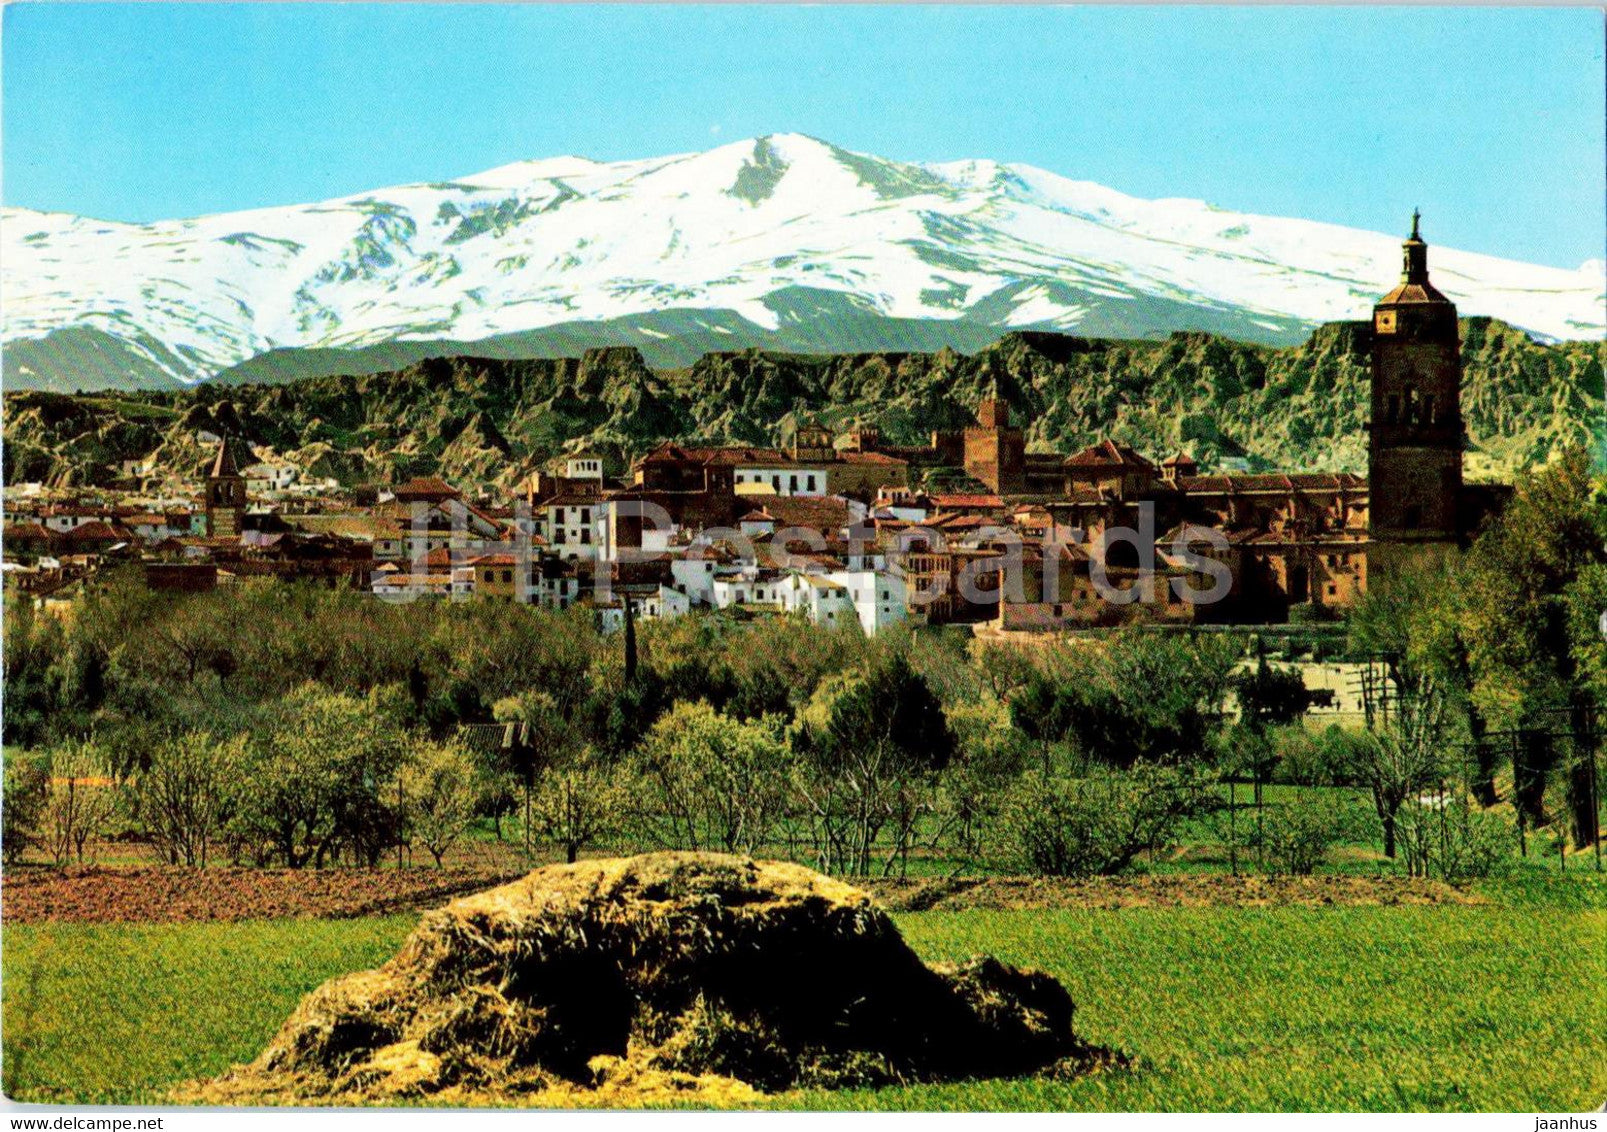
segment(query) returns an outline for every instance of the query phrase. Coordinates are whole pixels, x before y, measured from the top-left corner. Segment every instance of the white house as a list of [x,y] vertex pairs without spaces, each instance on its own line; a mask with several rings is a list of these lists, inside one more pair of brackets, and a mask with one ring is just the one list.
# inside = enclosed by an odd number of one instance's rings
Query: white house
[[300,477],[300,470],[296,465],[281,461],[263,461],[246,466],[241,472],[247,482],[247,490],[252,494],[261,495],[284,491],[296,483]]
[[821,469],[796,466],[768,465],[738,465],[734,471],[734,488],[737,495],[760,494],[773,494],[781,496],[819,497],[827,494],[827,473]]
[[714,580],[719,563],[715,559],[682,555],[671,559],[670,567],[674,588],[687,595],[693,604],[714,604]]
[[594,453],[587,451],[574,454],[566,459],[564,467],[564,475],[566,479],[587,480],[594,480],[601,486],[603,479],[603,463],[601,457]]
[[531,562],[526,585],[519,596],[520,601],[552,610],[567,609],[580,598],[581,580],[571,564],[542,555]]
[[[689,612],[690,604],[686,595],[670,587],[661,585],[654,593],[631,595],[634,616],[637,622],[682,616]],[[597,611],[601,630],[606,633],[612,633],[621,629],[624,622],[624,613],[620,598],[616,597],[607,603],[599,605]]]
[[778,584],[782,595],[782,606],[789,612],[803,612],[813,623],[830,627],[841,627],[858,622],[851,597],[845,586],[825,575],[793,572]]
[[874,636],[880,629],[907,620],[907,596],[904,578],[891,572],[866,570],[831,571],[827,577],[842,584],[850,595],[853,607],[863,629],[867,635]]
[[596,559],[604,543],[605,512],[600,499],[589,495],[563,494],[548,500],[543,506],[540,532],[553,553],[564,558]]
[[782,584],[782,605],[790,611],[803,610],[816,625],[839,626],[856,622],[868,636],[873,636],[881,629],[906,619],[905,587],[902,578],[883,572],[842,570],[819,574],[791,572]]
[[778,609],[782,608],[782,588],[783,576],[777,571],[762,571],[754,567],[746,567],[727,574],[719,574],[712,580],[713,603],[717,608],[726,609],[738,605],[774,606]]

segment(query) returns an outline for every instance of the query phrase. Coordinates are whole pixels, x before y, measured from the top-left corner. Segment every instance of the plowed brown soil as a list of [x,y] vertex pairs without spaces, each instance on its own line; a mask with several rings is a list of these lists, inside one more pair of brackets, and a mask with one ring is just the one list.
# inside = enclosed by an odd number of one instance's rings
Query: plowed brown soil
[[[423,910],[518,877],[522,872],[464,868],[277,870],[233,868],[106,867],[64,870],[33,867],[8,871],[0,882],[0,907],[7,923],[66,922],[181,922],[299,917],[342,918]],[[1022,877],[870,879],[856,881],[891,911],[1049,909],[1118,909],[1135,907],[1397,905],[1480,903],[1480,897],[1437,881],[1384,876],[1322,875],[1307,877],[1176,874],[1078,880]]]
[[91,868],[62,870],[34,868],[8,870],[0,884],[0,909],[6,923],[67,922],[184,922],[302,917],[341,918],[416,911],[441,905],[453,897],[505,882],[522,873],[464,869],[371,869],[277,870],[238,868]]
[[1483,902],[1476,895],[1435,880],[1389,876],[1341,875],[1288,876],[1199,874],[1175,874],[1081,879],[1017,877],[886,879],[861,883],[892,911],[1054,909],[1114,909],[1144,907],[1227,907],[1464,904]]

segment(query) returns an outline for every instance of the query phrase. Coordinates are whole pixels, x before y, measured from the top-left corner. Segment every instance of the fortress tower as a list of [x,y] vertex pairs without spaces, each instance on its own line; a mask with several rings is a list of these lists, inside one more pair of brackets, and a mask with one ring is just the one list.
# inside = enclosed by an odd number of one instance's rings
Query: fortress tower
[[1017,494],[1025,492],[1025,439],[1023,430],[1011,424],[1010,407],[1004,399],[993,397],[982,401],[977,411],[977,424],[964,430],[963,438],[965,471],[1000,495]]
[[1461,367],[1456,307],[1428,281],[1427,246],[1419,235],[1419,216],[1414,211],[1412,233],[1403,245],[1403,280],[1374,307],[1369,436],[1369,574],[1388,574],[1396,564],[1455,544],[1458,536],[1458,500],[1462,487],[1464,428],[1460,404]]

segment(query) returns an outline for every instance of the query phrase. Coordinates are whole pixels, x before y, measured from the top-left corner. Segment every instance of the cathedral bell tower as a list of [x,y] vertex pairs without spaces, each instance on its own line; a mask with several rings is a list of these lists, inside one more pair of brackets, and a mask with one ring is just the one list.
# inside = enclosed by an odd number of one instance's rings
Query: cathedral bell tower
[[218,451],[205,485],[205,507],[208,537],[216,538],[236,538],[242,533],[246,502],[246,482],[236,463],[229,439],[226,437],[220,441]]
[[1419,235],[1419,215],[1414,211],[1412,233],[1403,245],[1404,262],[1401,283],[1374,306],[1369,437],[1369,572],[1388,573],[1390,561],[1416,556],[1432,547],[1455,544],[1458,534],[1457,500],[1461,492],[1464,428],[1460,404],[1461,367],[1456,306],[1434,288],[1428,279],[1427,246]]

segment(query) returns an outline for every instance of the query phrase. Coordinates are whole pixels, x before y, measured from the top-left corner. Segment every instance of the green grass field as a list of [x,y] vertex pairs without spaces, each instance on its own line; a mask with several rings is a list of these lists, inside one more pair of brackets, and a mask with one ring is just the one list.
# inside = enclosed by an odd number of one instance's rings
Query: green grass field
[[[1137,1057],[1137,1068],[1068,1082],[993,1081],[864,1092],[794,1094],[776,1099],[782,1107],[1067,1110],[1330,1109],[1584,1110],[1607,1100],[1607,1060],[1601,1056],[1601,1019],[1607,1015],[1607,885],[1583,876],[1565,883],[1522,879],[1491,888],[1492,903],[1475,906],[1157,909],[922,913],[898,917],[911,943],[930,960],[985,952],[1055,973],[1079,1003],[1078,1029]],[[373,965],[389,956],[415,921],[406,916],[346,921],[274,921],[157,926],[11,926],[4,931],[5,1091],[13,1100],[160,1103],[171,1086],[254,1057],[304,993],[337,972]]]

